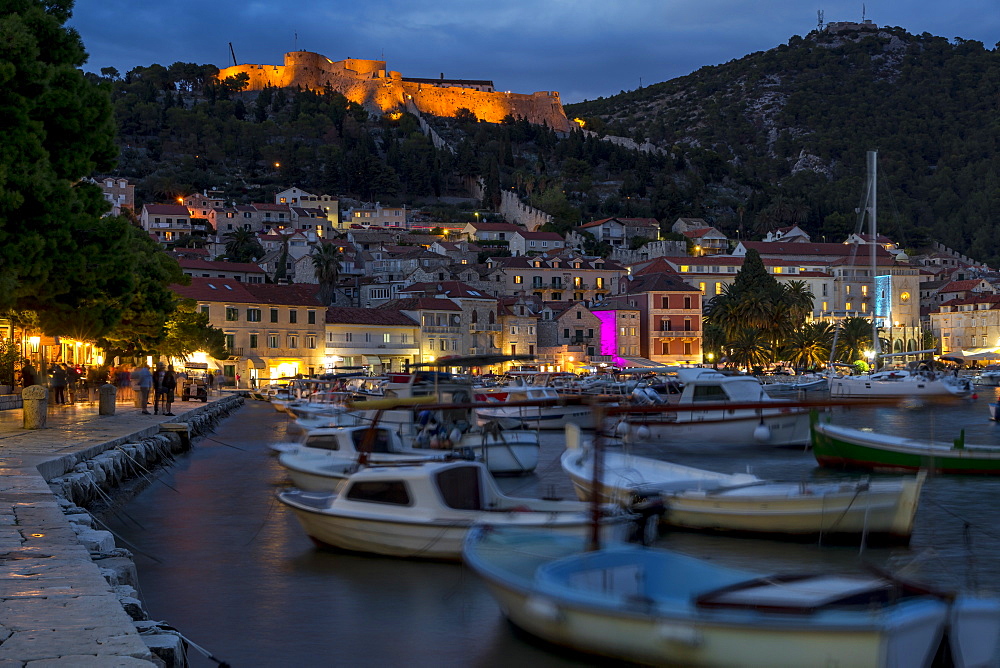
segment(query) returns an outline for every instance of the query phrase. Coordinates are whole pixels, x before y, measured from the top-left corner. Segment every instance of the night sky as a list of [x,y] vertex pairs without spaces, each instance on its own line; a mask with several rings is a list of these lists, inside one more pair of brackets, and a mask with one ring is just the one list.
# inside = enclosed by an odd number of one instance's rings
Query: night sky
[[318,52],[336,61],[346,58],[381,59],[404,76],[493,80],[497,89],[523,93],[545,90],[560,91],[564,103],[593,99],[686,75],[705,65],[715,65],[776,46],[816,28],[818,10],[824,11],[826,21],[860,21],[863,15],[878,25],[899,26],[916,35],[925,32],[944,37],[979,40],[992,49],[1000,39],[1000,0],[870,0],[866,2],[781,0],[560,0],[496,0],[487,3],[467,0],[351,0],[302,0],[291,2],[175,0],[160,3],[119,0],[77,0],[70,26],[79,30],[90,58],[83,69],[94,72],[113,66],[122,74],[135,67],[178,62],[210,63],[222,68],[233,64],[228,45],[231,41],[239,63],[282,64],[285,51],[302,50]]

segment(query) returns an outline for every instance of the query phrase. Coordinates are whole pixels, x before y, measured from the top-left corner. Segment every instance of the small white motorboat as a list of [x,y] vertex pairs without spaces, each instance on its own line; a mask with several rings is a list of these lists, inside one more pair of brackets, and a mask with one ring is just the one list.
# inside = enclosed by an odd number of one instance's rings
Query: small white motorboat
[[671,551],[621,543],[590,551],[579,538],[487,526],[472,529],[463,548],[463,561],[487,586],[512,624],[548,642],[585,652],[647,665],[776,667],[793,668],[840,666],[906,667],[930,666],[946,640],[953,666],[996,666],[1000,647],[1000,600],[936,592],[882,574],[830,574],[764,575],[728,567]]
[[417,462],[433,459],[441,460],[457,457],[457,451],[449,449],[411,448],[405,446],[397,433],[392,428],[382,427],[355,426],[351,427],[317,428],[308,433],[302,442],[291,447],[278,446],[279,462],[286,470],[294,486],[304,491],[331,491],[339,485],[340,481],[358,469],[363,451],[368,462],[374,464]]
[[[509,386],[494,388],[479,388],[473,399],[492,405],[475,408],[476,417],[481,426],[493,420],[506,428],[526,427],[536,429],[562,429],[568,424],[576,424],[586,428],[594,428],[593,410],[590,406],[578,404],[568,404],[560,402],[561,396],[557,389],[550,387],[524,386]],[[523,402],[551,402],[551,404],[528,406],[508,405]]]
[[[720,446],[743,445],[804,445],[810,441],[808,409],[784,406],[785,400],[770,397],[757,377],[742,375],[731,376],[712,369],[693,368],[679,370],[677,374],[684,387],[672,410],[659,413],[631,413],[616,428],[626,442],[647,440],[653,443],[716,445]],[[725,404],[760,404],[755,408],[727,408]]]
[[[291,490],[278,493],[278,499],[292,510],[308,535],[317,543],[345,550],[400,557],[459,560],[465,535],[473,525],[481,522],[546,530],[583,538],[593,527],[589,504],[573,500],[548,500],[510,497],[502,494],[483,464],[469,461],[453,461],[373,466],[362,468],[343,479],[335,491],[322,493]],[[632,516],[616,506],[603,507],[601,534],[608,540],[623,540],[631,530]]]
[[615,502],[627,507],[641,499],[659,499],[663,504],[662,524],[685,529],[760,534],[783,538],[817,536],[825,542],[857,542],[860,536],[869,542],[906,543],[910,538],[920,495],[926,474],[897,479],[814,482],[776,482],[764,480],[748,473],[725,474],[613,451],[603,451],[600,484],[594,485],[594,447],[588,444],[581,447],[579,430],[567,426],[567,448],[561,457],[562,468],[569,476],[580,500],[590,499],[595,486],[602,501]]

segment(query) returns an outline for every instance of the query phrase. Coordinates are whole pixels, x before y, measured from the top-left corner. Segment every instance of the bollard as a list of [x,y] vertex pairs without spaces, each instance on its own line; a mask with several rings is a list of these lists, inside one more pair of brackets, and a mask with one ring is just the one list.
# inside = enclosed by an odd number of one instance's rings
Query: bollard
[[116,410],[117,388],[111,384],[104,384],[99,389],[99,415],[114,415]]
[[38,385],[33,385],[26,388],[22,391],[23,409],[23,428],[28,429],[40,429],[45,427],[47,418],[47,412],[48,390],[44,386]]

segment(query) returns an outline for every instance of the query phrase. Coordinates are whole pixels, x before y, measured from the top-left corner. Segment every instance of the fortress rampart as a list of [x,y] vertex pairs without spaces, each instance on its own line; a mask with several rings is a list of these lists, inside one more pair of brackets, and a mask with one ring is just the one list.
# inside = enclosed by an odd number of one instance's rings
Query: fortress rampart
[[318,53],[299,51],[285,54],[283,65],[244,64],[222,69],[219,75],[221,80],[243,72],[249,76],[248,90],[259,90],[267,86],[280,87],[298,86],[319,91],[327,85],[344,96],[374,112],[384,113],[404,110],[410,101],[421,113],[452,118],[460,108],[468,108],[481,120],[497,123],[508,115],[526,118],[529,122],[548,125],[558,131],[569,131],[569,122],[562,107],[558,93],[549,91],[521,94],[488,91],[446,80],[440,82],[408,81],[397,72],[387,70],[385,61],[350,59],[334,61]]

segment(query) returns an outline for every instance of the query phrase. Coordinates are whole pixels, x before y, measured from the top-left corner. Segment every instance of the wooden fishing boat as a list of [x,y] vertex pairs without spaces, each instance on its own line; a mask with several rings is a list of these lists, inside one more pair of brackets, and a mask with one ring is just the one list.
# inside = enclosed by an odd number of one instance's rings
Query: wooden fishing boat
[[620,543],[586,551],[583,540],[548,533],[518,531],[497,527],[478,527],[469,533],[462,552],[466,565],[483,580],[509,620],[522,629],[550,643],[621,660],[653,665],[779,667],[840,666],[930,666],[946,637],[955,666],[996,666],[1000,631],[1000,600],[939,594],[888,576],[827,574],[763,575],[735,569],[671,551]]
[[604,451],[599,485],[594,484],[594,449],[585,443],[581,447],[579,430],[567,426],[567,448],[561,458],[562,469],[569,475],[580,500],[588,500],[596,488],[602,502],[616,502],[628,507],[640,499],[659,499],[663,504],[662,524],[686,529],[761,534],[784,538],[818,536],[827,542],[857,541],[859,536],[877,542],[908,542],[912,532],[915,514],[926,473],[903,479],[810,482],[773,482],[745,473],[725,474],[614,451]]
[[925,470],[943,473],[1000,475],[1000,447],[966,444],[964,431],[951,443],[913,439],[835,425],[814,419],[812,426],[812,452],[821,466],[879,471],[908,471]]

